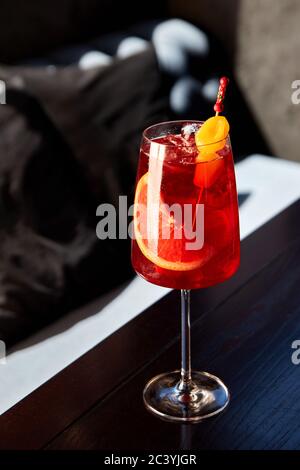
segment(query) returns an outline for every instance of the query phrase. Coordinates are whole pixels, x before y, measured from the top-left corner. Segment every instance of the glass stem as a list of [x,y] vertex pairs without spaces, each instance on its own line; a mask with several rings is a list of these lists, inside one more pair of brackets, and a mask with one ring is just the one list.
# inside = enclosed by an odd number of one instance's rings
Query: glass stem
[[181,379],[179,385],[179,390],[186,390],[190,388],[191,380],[191,348],[190,325],[190,290],[186,290],[182,289],[181,292]]

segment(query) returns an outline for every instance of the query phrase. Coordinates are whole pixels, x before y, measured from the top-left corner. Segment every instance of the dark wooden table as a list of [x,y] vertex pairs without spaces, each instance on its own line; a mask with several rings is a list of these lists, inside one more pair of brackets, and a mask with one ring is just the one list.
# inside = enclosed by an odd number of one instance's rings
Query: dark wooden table
[[0,417],[0,448],[5,449],[112,449],[116,450],[237,449],[300,449],[300,367],[292,363],[292,342],[300,337],[300,200],[242,242],[242,262],[238,274],[224,284],[192,294],[192,355],[194,368],[208,371],[221,377],[229,387],[232,398],[229,406],[223,414],[197,425],[180,425],[164,422],[154,417],[145,410],[142,401],[142,390],[145,383],[151,376],[179,367],[179,293],[174,291],[98,345]]

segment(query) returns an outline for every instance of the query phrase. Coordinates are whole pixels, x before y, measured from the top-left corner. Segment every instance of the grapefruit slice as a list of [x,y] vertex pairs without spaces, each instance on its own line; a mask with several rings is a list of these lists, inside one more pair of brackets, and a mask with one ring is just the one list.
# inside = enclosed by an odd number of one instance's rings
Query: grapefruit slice
[[[155,247],[147,238],[147,218],[148,186],[149,176],[148,172],[142,176],[137,185],[136,189],[134,205],[134,231],[136,241],[142,253],[146,258],[157,266],[164,269],[175,271],[190,271],[200,267],[204,260],[199,259],[199,252],[196,260],[195,257],[195,251],[187,251],[184,244],[188,241],[184,238],[178,239],[174,238],[174,221],[166,211],[165,207],[162,201],[159,205],[159,214],[154,216],[158,224],[158,235],[154,242]],[[169,224],[168,228],[169,238],[163,238],[163,231],[166,224]]]

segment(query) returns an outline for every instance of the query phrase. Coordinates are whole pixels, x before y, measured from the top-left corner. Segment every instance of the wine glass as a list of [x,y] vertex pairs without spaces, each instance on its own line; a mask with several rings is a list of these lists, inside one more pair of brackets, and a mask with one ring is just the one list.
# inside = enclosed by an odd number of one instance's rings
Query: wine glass
[[234,274],[239,265],[240,251],[238,208],[233,159],[229,135],[221,142],[211,142],[201,148],[195,146],[195,132],[204,124],[199,121],[172,121],[157,124],[146,129],[142,138],[136,184],[134,211],[134,236],[132,242],[132,264],[136,272],[146,280],[157,285],[181,290],[181,370],[160,374],[147,383],[143,396],[146,407],[153,413],[167,420],[182,422],[196,422],[221,412],[229,403],[229,391],[220,379],[206,372],[200,372],[191,370],[190,312],[190,290],[208,287],[224,281]]

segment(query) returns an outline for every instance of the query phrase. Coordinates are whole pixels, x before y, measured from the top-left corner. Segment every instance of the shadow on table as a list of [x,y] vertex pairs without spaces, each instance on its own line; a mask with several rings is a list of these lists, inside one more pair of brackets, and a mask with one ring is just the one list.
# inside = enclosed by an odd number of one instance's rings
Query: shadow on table
[[239,193],[238,196],[238,204],[240,208],[244,203],[251,195],[252,194],[248,192],[246,193]]
[[18,343],[8,350],[8,354],[10,354],[27,348],[43,342],[50,338],[61,334],[73,327],[80,322],[91,316],[96,315],[104,309],[120,295],[129,285],[131,281],[127,281],[127,282],[103,295],[91,302],[69,313],[58,319],[53,323],[47,326],[31,336]]

